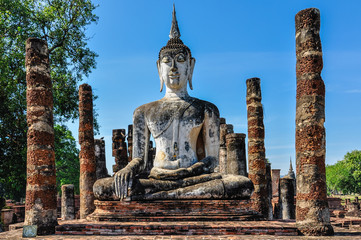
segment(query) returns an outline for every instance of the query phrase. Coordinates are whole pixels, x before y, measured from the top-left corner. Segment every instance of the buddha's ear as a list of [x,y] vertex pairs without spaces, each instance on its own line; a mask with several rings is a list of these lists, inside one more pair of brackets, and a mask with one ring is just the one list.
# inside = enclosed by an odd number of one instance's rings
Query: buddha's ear
[[159,59],[157,61],[157,67],[160,80],[160,92],[162,92],[164,83],[164,81],[161,74],[161,67]]
[[188,79],[189,83],[189,86],[191,90],[193,90],[192,81],[193,72],[196,60],[194,59],[196,58],[191,58],[190,61],[190,70]]

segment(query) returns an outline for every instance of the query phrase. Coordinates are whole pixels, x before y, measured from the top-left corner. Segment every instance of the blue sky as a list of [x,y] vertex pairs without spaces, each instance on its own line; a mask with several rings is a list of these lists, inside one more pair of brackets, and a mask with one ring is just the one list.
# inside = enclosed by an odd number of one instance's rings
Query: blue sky
[[[326,164],[332,164],[342,159],[346,152],[361,148],[361,1],[274,0],[252,1],[239,0],[217,1],[175,0],[178,21],[182,40],[191,50],[196,62],[193,79],[194,90],[188,90],[191,96],[210,101],[218,106],[221,116],[226,118],[227,122],[234,125],[235,132],[247,133],[246,90],[246,79],[253,77],[261,78],[264,112],[266,158],[270,160],[273,169],[281,169],[281,174],[287,174],[290,156],[295,165],[295,107],[296,103],[295,46],[295,14],[300,10],[311,7],[319,7],[321,14],[321,35],[324,65],[322,74],[326,87]],[[98,24],[90,26],[87,32],[92,38],[89,43],[90,48],[99,54],[97,67],[84,82],[92,85],[94,93],[99,96],[95,103],[101,128],[98,138],[105,137],[107,165],[110,172],[114,159],[111,155],[111,139],[112,129],[125,128],[131,123],[134,109],[142,104],[162,98],[164,94],[159,92],[160,85],[156,65],[159,49],[167,43],[170,26],[173,0],[135,0],[131,1],[115,0],[106,0],[93,2],[100,5],[96,10],[99,20]],[[78,121],[68,125],[77,139]]]

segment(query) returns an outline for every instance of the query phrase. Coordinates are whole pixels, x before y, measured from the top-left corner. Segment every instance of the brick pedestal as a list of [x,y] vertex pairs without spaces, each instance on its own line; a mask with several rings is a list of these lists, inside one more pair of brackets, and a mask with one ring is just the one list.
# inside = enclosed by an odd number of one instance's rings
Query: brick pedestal
[[138,222],[181,221],[223,221],[256,220],[262,219],[261,215],[253,209],[252,200],[169,200],[147,201],[101,201],[95,200],[96,209],[93,214],[88,216],[86,220],[95,221],[109,221],[130,222],[134,221]]

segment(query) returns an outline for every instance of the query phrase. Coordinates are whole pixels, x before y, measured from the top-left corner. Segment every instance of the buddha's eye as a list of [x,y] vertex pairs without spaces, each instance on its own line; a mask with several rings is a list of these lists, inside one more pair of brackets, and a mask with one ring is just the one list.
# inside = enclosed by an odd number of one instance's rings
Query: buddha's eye
[[184,62],[185,61],[185,57],[183,55],[179,55],[177,58],[177,61],[180,62]]
[[162,58],[162,62],[165,63],[169,63],[170,62],[170,58],[166,56]]

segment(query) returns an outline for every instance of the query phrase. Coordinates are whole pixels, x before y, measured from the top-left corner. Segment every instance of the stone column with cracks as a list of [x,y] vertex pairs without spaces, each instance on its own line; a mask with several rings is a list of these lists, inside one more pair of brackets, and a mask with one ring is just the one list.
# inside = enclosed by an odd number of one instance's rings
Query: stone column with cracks
[[27,122],[28,126],[27,139],[27,180],[26,193],[25,216],[25,225],[37,225],[37,235],[43,235],[54,234],[57,223],[57,197],[56,186],[55,163],[54,140],[53,115],[53,103],[52,82],[50,77],[49,54],[47,43],[41,39],[33,38],[29,38],[26,42],[26,55],[25,59],[27,90]]
[[280,210],[280,214],[282,219],[285,220],[295,219],[295,213],[294,194],[293,179],[288,176],[287,176],[280,179],[279,196]]
[[306,235],[333,235],[333,229],[330,223],[330,216],[327,199],[326,188],[325,163],[325,130],[324,126],[325,116],[325,86],[320,74],[323,66],[321,42],[319,34],[320,28],[320,11],[314,7],[300,11],[295,17],[296,35],[296,53],[297,63],[296,68],[297,84],[296,107],[296,174],[297,182],[296,223],[299,230]]
[[95,147],[94,143],[93,120],[93,113],[92,90],[91,86],[87,84],[83,84],[79,86],[79,136],[80,152],[79,156],[80,160],[80,179],[79,183],[80,191],[80,218],[83,219],[90,214],[95,210],[93,188],[94,183],[96,180],[96,170]]
[[62,193],[61,200],[61,219],[64,220],[71,220],[75,219],[75,208],[74,189],[74,185],[72,184],[66,184],[61,186]]
[[96,168],[96,179],[100,179],[102,178],[109,177],[109,175],[106,166],[105,144],[105,143],[104,139],[95,139],[94,142],[95,146],[95,150]]
[[254,192],[251,197],[254,202],[254,209],[259,212],[266,218],[268,218],[269,210],[269,204],[267,187],[266,176],[266,165],[264,141],[263,107],[261,103],[261,95],[260,78],[251,78],[246,80],[247,88],[247,94],[246,98],[247,104],[248,130],[248,148],[249,176],[253,183],[255,188]]
[[227,160],[226,169],[227,174],[231,174],[238,175],[247,176],[246,165],[245,139],[246,135],[241,133],[230,133],[226,135],[227,156]]

